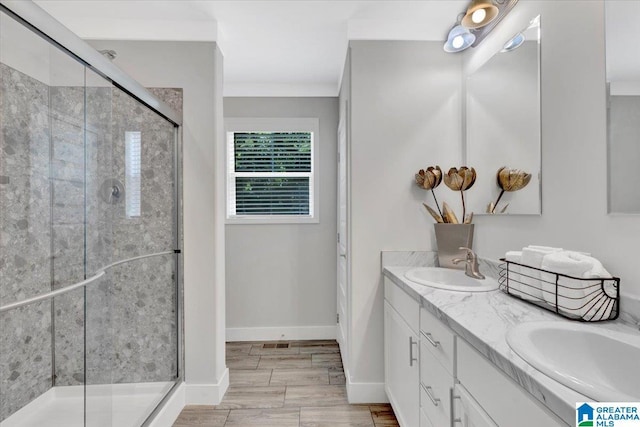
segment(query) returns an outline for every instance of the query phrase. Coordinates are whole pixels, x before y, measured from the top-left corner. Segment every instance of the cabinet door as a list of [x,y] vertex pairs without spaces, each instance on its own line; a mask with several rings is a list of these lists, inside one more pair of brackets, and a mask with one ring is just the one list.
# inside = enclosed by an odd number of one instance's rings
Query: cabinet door
[[541,403],[535,399],[526,391],[493,365],[464,340],[457,339],[457,378],[464,387],[499,426],[504,427],[516,426],[523,427],[558,427],[567,425]]
[[408,325],[389,303],[385,299],[384,310],[384,339],[385,361],[385,386],[386,392],[400,425],[404,427],[414,427],[419,425],[419,361],[418,353],[419,349],[417,335]]
[[495,423],[475,400],[460,384],[455,386],[453,394],[454,399],[454,426],[471,427],[499,427]]

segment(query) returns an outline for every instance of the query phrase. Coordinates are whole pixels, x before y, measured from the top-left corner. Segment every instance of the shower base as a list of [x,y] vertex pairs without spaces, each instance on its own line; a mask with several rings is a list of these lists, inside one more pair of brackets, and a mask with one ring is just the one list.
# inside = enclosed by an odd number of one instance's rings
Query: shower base
[[152,383],[141,383],[86,386],[86,403],[85,401],[85,386],[74,386],[54,387],[46,392],[2,422],[0,427],[85,427],[85,402],[86,404],[86,426],[107,427],[139,427],[173,386],[175,382],[154,382]]

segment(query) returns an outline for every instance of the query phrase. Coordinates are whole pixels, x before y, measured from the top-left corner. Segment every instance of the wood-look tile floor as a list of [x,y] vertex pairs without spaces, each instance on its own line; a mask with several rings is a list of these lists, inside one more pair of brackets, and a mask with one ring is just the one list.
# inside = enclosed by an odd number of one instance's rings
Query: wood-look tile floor
[[230,386],[221,404],[216,406],[187,406],[176,421],[173,427],[187,427],[191,426],[208,427],[270,426],[285,427],[388,427],[399,425],[389,404],[349,405],[346,397],[345,378],[338,345],[335,341],[317,341],[266,342],[230,342],[226,344],[227,365],[230,371]]

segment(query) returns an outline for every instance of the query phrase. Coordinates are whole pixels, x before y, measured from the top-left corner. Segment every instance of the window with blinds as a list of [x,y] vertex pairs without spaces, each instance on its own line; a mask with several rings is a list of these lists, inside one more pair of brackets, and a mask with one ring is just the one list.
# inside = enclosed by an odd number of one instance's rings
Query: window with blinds
[[228,133],[228,218],[235,219],[261,220],[267,218],[293,219],[314,217],[314,131],[234,131]]

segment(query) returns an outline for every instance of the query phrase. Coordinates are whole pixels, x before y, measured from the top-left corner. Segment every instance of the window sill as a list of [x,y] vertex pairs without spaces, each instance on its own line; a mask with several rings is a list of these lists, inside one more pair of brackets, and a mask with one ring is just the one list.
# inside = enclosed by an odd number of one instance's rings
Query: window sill
[[226,225],[256,225],[279,224],[316,224],[320,222],[318,216],[313,217],[309,216],[235,216],[237,217],[226,218]]

